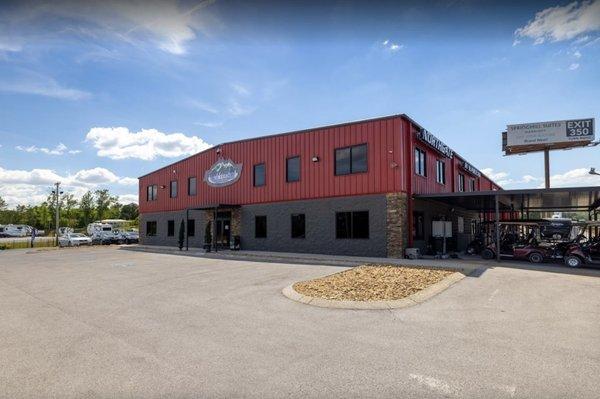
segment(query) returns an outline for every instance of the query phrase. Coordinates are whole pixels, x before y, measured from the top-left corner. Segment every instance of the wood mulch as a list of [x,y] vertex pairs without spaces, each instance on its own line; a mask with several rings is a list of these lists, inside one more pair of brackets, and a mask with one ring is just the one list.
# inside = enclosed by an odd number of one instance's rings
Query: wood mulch
[[369,301],[392,300],[404,298],[440,281],[456,271],[386,265],[363,265],[324,277],[296,283],[293,286],[294,290],[307,296],[333,300]]

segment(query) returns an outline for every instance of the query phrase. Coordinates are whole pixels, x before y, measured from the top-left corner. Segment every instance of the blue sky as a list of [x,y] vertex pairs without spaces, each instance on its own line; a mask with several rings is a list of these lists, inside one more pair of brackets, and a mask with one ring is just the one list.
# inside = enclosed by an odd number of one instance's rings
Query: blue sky
[[[136,177],[214,144],[237,139],[405,112],[507,188],[538,187],[543,181],[542,155],[502,157],[499,134],[507,124],[600,116],[600,0],[584,2],[480,2],[472,1],[381,3],[371,7],[362,2],[301,2],[163,1],[75,1],[1,3],[0,10],[0,194],[12,205],[43,200],[52,182],[60,178],[67,191],[80,195],[88,189],[107,187],[125,202],[137,197]],[[592,166],[600,167],[600,148],[552,152],[552,185],[597,185],[600,180],[585,173]]]

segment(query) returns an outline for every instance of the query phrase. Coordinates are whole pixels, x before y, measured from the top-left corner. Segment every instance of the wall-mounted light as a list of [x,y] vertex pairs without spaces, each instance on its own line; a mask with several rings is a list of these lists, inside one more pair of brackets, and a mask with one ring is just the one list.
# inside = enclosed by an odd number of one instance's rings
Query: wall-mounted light
[[165,189],[167,187],[164,185],[160,185],[161,190],[162,189]]
[[177,174],[177,172],[174,168],[172,171],[173,174]]
[[390,165],[391,168],[395,168],[399,166],[396,162],[391,162]]
[[313,156],[311,160],[313,161],[311,162],[319,162],[319,157],[317,156]]
[[222,150],[221,149],[219,146],[216,150],[216,152],[219,156],[220,155]]

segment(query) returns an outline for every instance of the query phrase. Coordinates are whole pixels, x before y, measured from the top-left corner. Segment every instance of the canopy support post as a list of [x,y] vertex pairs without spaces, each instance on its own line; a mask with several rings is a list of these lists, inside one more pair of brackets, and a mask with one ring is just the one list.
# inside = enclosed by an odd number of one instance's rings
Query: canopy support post
[[499,199],[497,193],[495,196],[495,225],[496,247],[496,261],[499,262],[500,260],[500,233],[499,226],[500,228],[499,217]]

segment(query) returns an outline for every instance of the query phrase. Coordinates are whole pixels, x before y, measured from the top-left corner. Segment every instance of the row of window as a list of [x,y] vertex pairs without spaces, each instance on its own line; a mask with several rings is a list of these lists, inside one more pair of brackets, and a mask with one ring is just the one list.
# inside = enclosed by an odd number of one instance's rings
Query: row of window
[[[415,173],[422,176],[427,177],[426,158],[426,152],[419,148],[415,148]],[[446,161],[437,158],[436,163],[436,182],[442,184],[446,185]],[[460,173],[458,175],[458,192],[465,192],[465,175]],[[469,185],[470,191],[476,191],[476,183],[475,179],[469,179]]]
[[[335,175],[345,175],[366,172],[368,168],[367,151],[367,143],[359,145],[341,148],[335,150],[335,167],[334,171]],[[286,182],[298,182],[301,178],[301,171],[300,156],[294,156],[286,159]],[[258,187],[266,186],[266,163],[261,163],[253,166],[253,186]],[[147,201],[153,201],[157,199],[158,193],[158,185],[149,185],[147,188]],[[188,180],[188,195],[192,196],[196,195],[197,190],[196,177],[190,177]],[[176,198],[178,194],[178,184],[176,180],[170,181],[170,198]]]
[[[369,211],[355,211],[353,212],[336,212],[335,216],[336,230],[336,239],[369,239]],[[291,238],[306,238],[306,227],[305,214],[291,214]],[[255,216],[255,238],[267,238],[267,216]]]
[[[336,224],[336,239],[369,239],[369,211],[355,211],[353,212],[336,212],[335,218]],[[306,221],[305,214],[291,214],[291,238],[296,239],[301,239],[306,238]],[[267,215],[255,216],[255,238],[267,238]],[[157,221],[146,221],[146,236],[157,236]],[[188,219],[187,230],[187,236],[192,238],[195,234],[195,219]],[[171,237],[175,236],[175,220],[167,220],[167,236]]]
[[[335,149],[335,165],[334,172],[336,176],[367,172],[368,170],[368,153],[367,143],[358,145]],[[286,159],[286,182],[295,182],[300,181],[300,156],[294,156]],[[427,161],[426,152],[419,148],[415,148],[415,174],[422,176],[427,177]],[[266,185],[266,163],[261,163],[253,166],[253,186],[260,187]],[[446,163],[442,160],[438,159],[436,162],[436,181],[441,184],[446,184]],[[188,196],[195,196],[197,192],[197,181],[195,176],[188,178]],[[158,195],[158,185],[149,185],[147,188],[147,200],[152,201],[156,200]],[[170,182],[170,198],[176,198],[178,194],[178,182],[174,180]],[[458,192],[465,192],[465,176],[462,174],[458,174]],[[474,178],[469,181],[470,187],[470,191],[475,191],[476,184]]]

